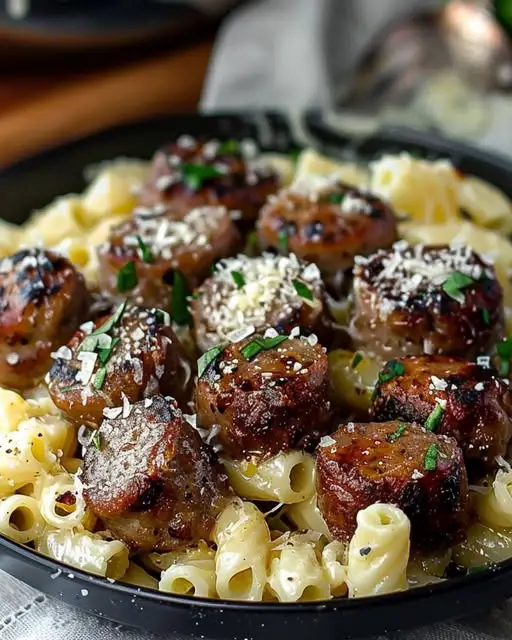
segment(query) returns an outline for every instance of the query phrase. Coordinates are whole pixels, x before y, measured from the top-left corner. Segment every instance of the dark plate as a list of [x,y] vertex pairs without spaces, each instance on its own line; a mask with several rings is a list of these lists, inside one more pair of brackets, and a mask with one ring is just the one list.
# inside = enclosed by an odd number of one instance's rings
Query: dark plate
[[[0,537],[0,568],[46,593],[73,605],[118,622],[161,633],[175,632],[209,638],[280,640],[286,636],[299,640],[306,640],[315,634],[325,640],[357,637],[394,631],[477,613],[493,606],[512,594],[512,559],[472,576],[456,578],[439,584],[381,597],[294,605],[226,602],[168,595],[111,582],[67,567],[37,554],[29,549]],[[84,186],[83,169],[86,165],[122,155],[149,158],[155,149],[168,139],[180,133],[220,137],[255,138],[264,148],[286,151],[306,141],[333,155],[350,155],[355,151],[370,158],[385,151],[407,150],[431,157],[449,157],[463,171],[476,174],[500,187],[512,197],[511,165],[504,159],[430,135],[399,129],[382,131],[357,145],[330,129],[319,114],[311,113],[294,133],[287,118],[278,114],[199,116],[176,117],[120,127],[58,148],[17,164],[0,174],[0,211],[9,221],[22,221],[31,209],[41,207],[57,195],[80,190]]]

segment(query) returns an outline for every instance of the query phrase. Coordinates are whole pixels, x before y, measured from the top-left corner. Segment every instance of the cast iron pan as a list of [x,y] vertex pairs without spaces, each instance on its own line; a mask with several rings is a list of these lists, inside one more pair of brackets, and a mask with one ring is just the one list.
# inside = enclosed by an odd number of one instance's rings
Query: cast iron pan
[[[314,634],[324,640],[352,638],[400,630],[477,613],[498,604],[512,593],[512,559],[479,573],[402,593],[370,598],[289,605],[270,603],[238,603],[169,595],[108,581],[62,565],[0,536],[0,568],[49,595],[117,622],[159,633],[173,632],[204,638],[230,638],[234,640],[280,640],[284,637],[306,640]],[[120,127],[58,148],[17,164],[0,174],[0,212],[7,220],[21,222],[31,209],[41,207],[57,195],[80,190],[84,186],[83,169],[86,165],[119,156],[150,158],[155,149],[180,132],[213,137],[251,137],[259,141],[263,148],[287,151],[306,141],[331,154],[340,156],[356,152],[369,158],[387,151],[405,150],[431,157],[450,157],[463,172],[473,173],[497,185],[512,197],[511,165],[504,159],[455,143],[424,134],[399,129],[382,131],[357,145],[333,131],[325,124],[320,114],[310,113],[299,127],[293,127],[285,116],[278,114],[261,114],[175,117]]]

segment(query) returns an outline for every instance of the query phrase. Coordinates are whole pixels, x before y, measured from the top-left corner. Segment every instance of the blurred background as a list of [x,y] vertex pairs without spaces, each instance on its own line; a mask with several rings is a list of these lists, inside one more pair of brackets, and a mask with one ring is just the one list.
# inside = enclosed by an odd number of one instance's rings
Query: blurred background
[[123,122],[158,115],[184,112],[278,107],[296,115],[305,109],[322,108],[332,125],[358,135],[391,123],[433,130],[512,154],[512,0],[61,0],[2,0],[0,7],[0,164],[4,165],[49,146]]

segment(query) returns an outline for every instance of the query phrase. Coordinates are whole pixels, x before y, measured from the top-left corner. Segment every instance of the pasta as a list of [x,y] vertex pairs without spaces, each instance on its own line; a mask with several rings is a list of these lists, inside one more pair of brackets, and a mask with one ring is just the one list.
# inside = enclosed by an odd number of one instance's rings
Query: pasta
[[317,506],[317,497],[316,493],[308,499],[302,502],[292,504],[286,508],[286,514],[288,519],[299,529],[316,531],[322,533],[328,539],[332,538]]
[[[274,541],[272,547],[268,585],[272,593],[279,602],[290,602],[324,600],[330,598],[330,576],[324,570],[322,559],[318,550],[319,536],[309,536],[305,534],[292,534],[288,533]],[[331,556],[328,552],[328,566],[335,572]]]
[[504,471],[500,469],[497,473],[490,490],[484,493],[478,493],[475,498],[477,514],[480,521],[489,526],[494,527],[512,527],[512,471]]
[[36,540],[36,550],[59,561],[71,566],[97,575],[114,579],[119,579],[123,577],[128,569],[129,563],[129,552],[127,547],[121,542],[117,540],[107,540],[98,535],[85,531],[79,533],[64,529],[62,530],[49,530]]
[[447,161],[430,162],[416,159],[405,153],[396,156],[386,155],[372,164],[372,174],[370,189],[375,193],[390,201],[397,211],[405,213],[415,221],[428,224],[445,222],[459,218],[459,186],[457,176],[453,166]]
[[[315,455],[299,450],[288,450],[268,459],[249,458],[240,460],[221,459],[236,497],[227,504],[217,519],[213,532],[192,546],[164,553],[132,553],[124,543],[96,533],[104,525],[85,505],[80,477],[82,464],[77,425],[67,420],[51,399],[44,382],[19,393],[0,386],[0,534],[63,563],[98,575],[167,593],[243,601],[303,602],[384,594],[445,580],[451,562],[470,570],[512,558],[512,470],[499,470],[490,487],[476,490],[473,501],[477,520],[470,525],[467,539],[450,550],[423,555],[410,554],[410,520],[396,505],[376,503],[358,512],[356,532],[348,544],[334,539],[319,510],[315,481]],[[282,186],[306,192],[339,181],[382,196],[400,215],[399,236],[412,244],[461,243],[492,261],[504,293],[506,321],[512,333],[512,242],[505,234],[512,234],[512,202],[498,188],[475,176],[461,175],[450,162],[421,160],[407,154],[385,155],[368,166],[334,160],[308,148],[296,157],[265,153],[260,160],[280,173]],[[97,247],[108,240],[111,228],[126,219],[137,205],[137,193],[148,177],[151,165],[144,161],[123,159],[97,166],[84,193],[61,196],[31,216],[22,228],[0,221],[0,258],[20,248],[41,245],[69,259],[83,274],[90,290],[97,291],[100,279]],[[331,404],[345,416],[368,415],[381,365],[371,354],[335,348],[328,353]],[[328,299],[336,323],[350,330],[356,297],[348,295],[341,300]],[[198,357],[194,330],[173,320],[171,325],[192,359]],[[327,435],[320,446],[332,444]]]
[[357,528],[349,547],[347,578],[349,597],[360,597],[406,590],[408,586],[406,574],[410,547],[410,523],[404,512],[390,504],[374,504],[359,512],[357,518]]
[[269,557],[270,553],[270,532],[262,514],[253,503],[238,501],[233,501],[223,512],[220,516],[215,527],[214,538],[217,545],[217,551],[215,560],[216,576],[216,590],[219,597],[227,599],[257,601],[262,599],[266,583]]
[[40,507],[39,502],[35,498],[19,494],[0,499],[0,533],[19,543],[26,544],[37,539],[42,535],[44,528],[44,521],[40,513]]
[[[215,552],[206,547],[202,549],[194,549],[179,553],[171,554],[166,554],[169,566],[162,572],[158,590],[183,595],[194,595],[200,597],[216,597],[216,589]],[[174,556],[172,561],[169,556]]]
[[299,451],[290,451],[260,463],[256,466],[249,463],[226,460],[225,467],[231,483],[237,494],[244,498],[255,500],[268,500],[288,504],[301,502],[311,497],[315,490],[314,469],[314,457]]

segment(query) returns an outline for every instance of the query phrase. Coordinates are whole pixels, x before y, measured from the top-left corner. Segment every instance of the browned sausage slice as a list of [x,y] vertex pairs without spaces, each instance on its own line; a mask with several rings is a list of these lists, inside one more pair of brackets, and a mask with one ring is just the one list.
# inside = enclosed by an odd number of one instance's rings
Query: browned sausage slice
[[89,322],[82,326],[66,347],[61,347],[55,355],[55,362],[47,378],[50,395],[57,406],[76,422],[96,427],[101,424],[105,409],[122,406],[124,397],[130,403],[161,393],[175,395],[181,407],[186,409],[191,398],[193,385],[193,368],[171,326],[169,315],[162,311],[128,306],[123,302],[113,315],[100,319],[96,324]]
[[58,345],[68,341],[78,326],[87,316],[88,296],[83,278],[68,260],[58,254],[39,249],[25,249],[0,261],[0,384],[13,388],[21,389],[30,387],[47,372],[52,362],[50,354]]
[[227,479],[208,446],[204,444],[196,430],[187,423],[173,401],[156,396],[126,407],[119,416],[104,421],[94,442],[87,447],[83,469],[84,497],[89,508],[100,518],[113,536],[124,541],[134,550],[147,551],[166,551],[208,538],[223,500],[228,493]]
[[417,548],[436,549],[449,547],[463,539],[469,522],[469,498],[467,477],[462,455],[454,439],[428,432],[421,425],[391,421],[382,423],[349,423],[340,427],[338,431],[322,440],[317,450],[317,479],[318,505],[331,533],[338,539],[347,540],[355,533],[357,512],[377,502],[396,504],[410,518],[412,542]]
[[242,255],[218,263],[214,274],[199,287],[191,304],[196,340],[200,350],[205,351],[215,345],[229,340],[232,333],[252,327],[255,332],[262,332],[269,327],[274,327],[281,333],[287,333],[298,325],[304,332],[316,333],[322,343],[330,337],[331,317],[325,301],[325,289],[317,265],[301,262],[294,254],[279,256],[264,254],[263,256],[252,258]]
[[[174,272],[178,271],[185,280],[189,290],[195,288],[210,274],[212,265],[218,260],[235,254],[241,247],[241,237],[226,208],[217,206],[209,206],[192,209],[181,220],[175,220],[157,210],[144,213],[136,209],[132,218],[113,228],[108,241],[98,248],[101,288],[117,296],[120,292],[142,307],[168,308],[171,289],[174,283]],[[132,285],[126,290],[120,280],[123,271],[131,266],[135,270]]]
[[239,211],[242,222],[250,222],[255,220],[268,195],[276,192],[281,181],[274,170],[263,162],[254,143],[244,142],[211,140],[207,141],[194,139],[190,136],[181,136],[177,141],[158,151],[154,156],[151,174],[147,184],[140,194],[140,203],[147,208],[159,203],[164,205],[176,215],[184,215],[194,207],[209,205],[223,205],[230,210]]
[[470,359],[489,352],[504,332],[503,294],[493,267],[468,247],[456,246],[411,246],[402,240],[389,251],[380,251],[368,258],[358,257],[354,273],[355,314],[352,325],[353,336],[357,345],[367,347],[385,360],[395,357],[436,353],[461,356]]
[[292,188],[280,191],[276,196],[270,196],[267,205],[262,209],[258,221],[258,234],[262,248],[288,249],[304,260],[317,264],[324,275],[332,276],[353,267],[355,255],[368,255],[381,248],[390,247],[397,239],[396,219],[390,207],[373,195],[339,183],[328,183],[317,187],[313,184],[310,188]]
[[477,478],[495,466],[495,457],[505,455],[512,432],[512,424],[507,412],[509,397],[507,385],[498,377],[493,369],[459,359],[446,356],[424,355],[390,362],[380,377],[376,387],[373,405],[373,415],[376,420],[402,419],[410,422],[415,421],[440,434],[444,434],[454,438],[462,449],[471,478]]
[[236,459],[272,457],[282,451],[314,447],[322,434],[329,432],[331,425],[331,412],[328,397],[328,362],[325,349],[316,343],[316,337],[288,339],[274,332],[264,337],[254,335],[238,343],[227,346],[210,364],[199,379],[196,391],[196,403],[198,420],[201,427],[211,429],[219,425],[218,440],[229,457]]

